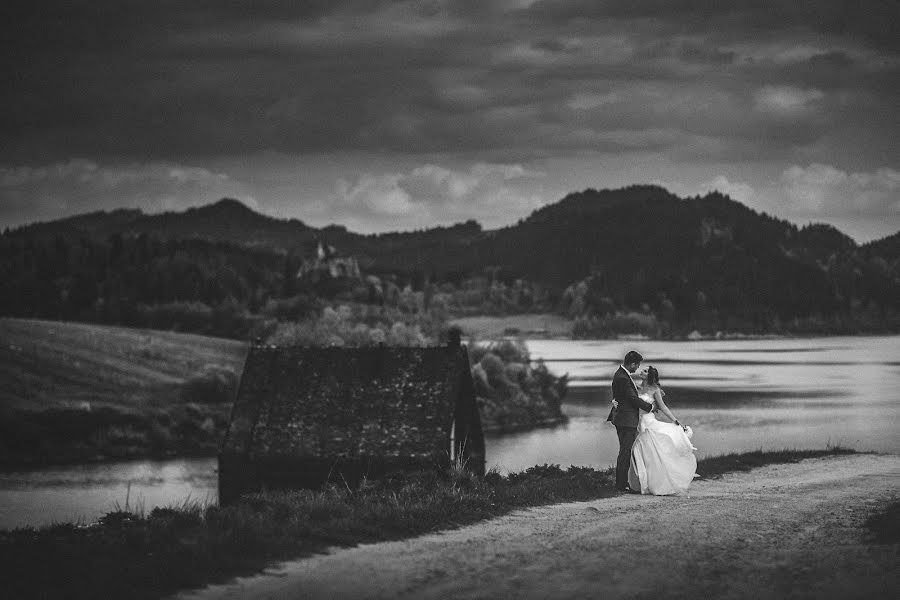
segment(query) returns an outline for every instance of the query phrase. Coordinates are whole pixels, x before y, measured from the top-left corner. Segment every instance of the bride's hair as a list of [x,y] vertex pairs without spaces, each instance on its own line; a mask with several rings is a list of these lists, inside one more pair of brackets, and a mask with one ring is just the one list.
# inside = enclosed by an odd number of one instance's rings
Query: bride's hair
[[653,385],[660,386],[659,374],[657,369],[653,366],[649,366],[648,369],[646,381],[648,385]]

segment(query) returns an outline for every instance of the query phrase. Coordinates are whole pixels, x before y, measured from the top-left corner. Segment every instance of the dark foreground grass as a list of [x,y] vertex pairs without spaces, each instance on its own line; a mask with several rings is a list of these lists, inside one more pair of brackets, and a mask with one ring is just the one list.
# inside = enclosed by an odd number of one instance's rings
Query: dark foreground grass
[[895,544],[900,543],[900,501],[889,504],[884,510],[871,515],[866,522],[867,528],[872,532],[877,543],[888,544]]
[[[87,527],[64,524],[38,530],[26,529],[0,533],[0,568],[5,594],[11,598],[157,598],[177,590],[256,572],[273,561],[300,557],[332,547],[407,538],[433,531],[461,526],[504,514],[520,508],[564,502],[590,500],[613,496],[613,470],[598,471],[590,468],[544,465],[504,476],[493,472],[480,479],[458,469],[446,475],[426,474],[377,482],[364,482],[357,490],[332,484],[319,491],[308,490],[250,495],[231,507],[188,504],[177,508],[155,509],[146,516],[121,511],[107,514],[96,524]],[[806,458],[852,453],[842,448],[814,451],[755,452],[703,459],[697,469],[705,478],[773,463],[795,462]]]

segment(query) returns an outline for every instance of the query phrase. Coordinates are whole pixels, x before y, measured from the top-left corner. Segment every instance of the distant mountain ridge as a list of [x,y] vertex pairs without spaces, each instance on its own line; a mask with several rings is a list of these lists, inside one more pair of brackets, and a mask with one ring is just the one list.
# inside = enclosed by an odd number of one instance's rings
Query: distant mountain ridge
[[[274,249],[286,249],[299,240],[318,235],[346,237],[397,239],[445,232],[451,230],[481,231],[481,226],[472,220],[447,227],[437,227],[414,231],[400,231],[374,235],[349,232],[343,225],[335,224],[317,229],[296,218],[286,219],[265,215],[232,198],[223,198],[216,202],[178,212],[146,213],[139,209],[115,209],[111,211],[95,211],[50,221],[37,222],[13,228],[12,232],[33,235],[78,235],[107,236],[114,233],[127,234],[147,233],[169,238],[194,238],[253,246],[266,245]],[[505,232],[523,225],[533,225],[568,214],[577,218],[603,216],[607,217],[615,211],[622,211],[621,217],[635,221],[627,215],[647,209],[663,209],[668,201],[672,206],[710,208],[716,203],[725,200],[744,211],[755,212],[719,192],[713,192],[705,196],[683,199],[658,186],[650,185],[637,185],[614,190],[588,190],[569,194],[558,202],[541,207],[517,224],[489,232]],[[815,223],[804,228],[805,235],[833,248],[840,246],[847,248],[859,246],[854,240],[831,225]],[[899,233],[869,242],[865,246],[876,246],[899,235]],[[787,221],[778,220],[789,227],[795,227]]]
[[104,238],[114,234],[131,235],[148,234],[162,238],[183,239],[201,239],[213,242],[223,242],[246,246],[265,246],[274,249],[282,249],[292,246],[298,239],[306,239],[313,230],[297,219],[279,219],[258,213],[236,199],[224,198],[214,203],[187,209],[182,212],[168,212],[148,214],[138,209],[120,209],[109,212],[99,211],[58,220],[27,225],[17,229],[16,233],[41,236],[56,235],[75,237],[86,235],[97,238]]
[[[626,311],[663,315],[679,322],[707,319],[727,324],[727,315],[741,315],[741,324],[758,324],[760,331],[780,319],[802,317],[838,319],[865,311],[870,321],[889,318],[900,304],[900,233],[861,246],[831,225],[815,224],[800,228],[788,221],[755,211],[719,192],[683,199],[658,186],[638,185],[615,190],[583,190],[539,209],[517,223],[500,229],[485,230],[475,221],[417,231],[362,235],[337,225],[315,229],[296,219],[279,219],[258,213],[230,198],[179,213],[146,214],[132,210],[93,213],[18,228],[1,237],[8,243],[24,238],[89,238],[104,245],[112,235],[230,245],[229,256],[246,249],[284,256],[283,281],[320,241],[358,259],[362,273],[390,276],[420,289],[428,283],[460,287],[475,276],[508,286],[531,286],[525,295],[541,294],[544,310],[551,305],[574,316],[594,316]],[[509,310],[527,310],[529,301],[518,299]],[[242,258],[244,270],[257,258]]]

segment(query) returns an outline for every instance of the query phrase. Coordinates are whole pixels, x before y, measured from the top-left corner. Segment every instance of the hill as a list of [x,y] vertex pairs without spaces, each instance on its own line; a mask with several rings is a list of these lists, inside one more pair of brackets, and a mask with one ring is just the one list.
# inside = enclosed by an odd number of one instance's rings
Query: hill
[[15,234],[33,238],[45,238],[59,236],[70,239],[88,238],[105,239],[112,235],[135,236],[143,234],[162,239],[199,239],[211,242],[221,242],[250,247],[265,247],[283,251],[309,239],[313,230],[297,219],[286,220],[270,217],[256,212],[237,200],[225,198],[212,204],[179,212],[170,211],[156,214],[146,214],[139,210],[98,211],[55,221],[36,223],[15,229]]
[[882,261],[886,269],[894,280],[900,278],[900,232],[885,238],[871,242],[861,248],[869,260]]
[[121,457],[214,452],[230,408],[229,387],[233,387],[242,368],[247,349],[246,344],[231,340],[194,335],[85,324],[0,318],[0,458],[0,464],[79,462],[100,457]]
[[[846,333],[900,331],[900,265],[897,234],[861,247],[837,229],[820,223],[802,228],[747,207],[720,193],[682,199],[657,186],[633,186],[616,190],[587,190],[569,195],[509,227],[485,231],[474,221],[419,231],[362,236],[335,225],[317,230],[297,220],[274,219],[229,199],[181,213],[146,215],[135,210],[93,214],[18,228],[0,237],[0,273],[10,285],[11,294],[0,298],[0,315],[75,319],[179,329],[244,337],[264,332],[263,320],[310,315],[327,301],[391,304],[412,312],[437,308],[451,316],[553,312],[581,320],[576,333],[603,337],[621,332],[679,337],[693,330],[756,333]],[[296,278],[299,266],[313,255],[319,241],[357,259],[364,275],[376,277],[343,286],[310,289]],[[419,296],[400,297],[404,286]]]
[[[248,350],[247,343],[227,339],[162,331],[65,322],[0,318],[0,464],[0,468],[83,462],[101,459],[215,455],[230,416],[232,401]],[[532,364],[526,346],[508,341],[500,344],[469,346],[484,430],[493,432],[551,425],[566,421],[559,408],[567,387],[567,377],[554,377],[543,364]]]
[[[900,280],[877,261],[880,246],[863,253],[853,240],[827,225],[813,225],[800,229],[788,222],[752,210],[719,193],[682,200],[659,187],[637,186],[620,190],[588,191],[568,196],[559,203],[538,210],[519,225],[499,231],[490,239],[487,263],[504,265],[523,277],[569,287],[570,299],[563,301],[576,316],[588,314],[599,318],[624,310],[708,329],[749,329],[761,331],[782,327],[785,321],[794,320],[800,329],[804,319],[835,323],[864,305],[880,316],[900,299]],[[540,249],[533,253],[521,253],[520,248]]]

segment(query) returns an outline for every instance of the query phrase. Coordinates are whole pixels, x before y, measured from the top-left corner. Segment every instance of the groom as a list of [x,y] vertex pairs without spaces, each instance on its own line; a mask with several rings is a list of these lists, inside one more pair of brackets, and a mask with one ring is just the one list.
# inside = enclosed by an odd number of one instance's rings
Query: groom
[[615,425],[617,432],[619,444],[619,451],[616,466],[616,489],[620,491],[630,491],[628,484],[628,475],[632,446],[636,437],[639,418],[639,409],[649,413],[654,406],[639,398],[637,389],[630,375],[636,372],[644,358],[637,352],[629,351],[625,356],[622,364],[615,372],[612,382],[612,390],[614,405],[607,419]]

